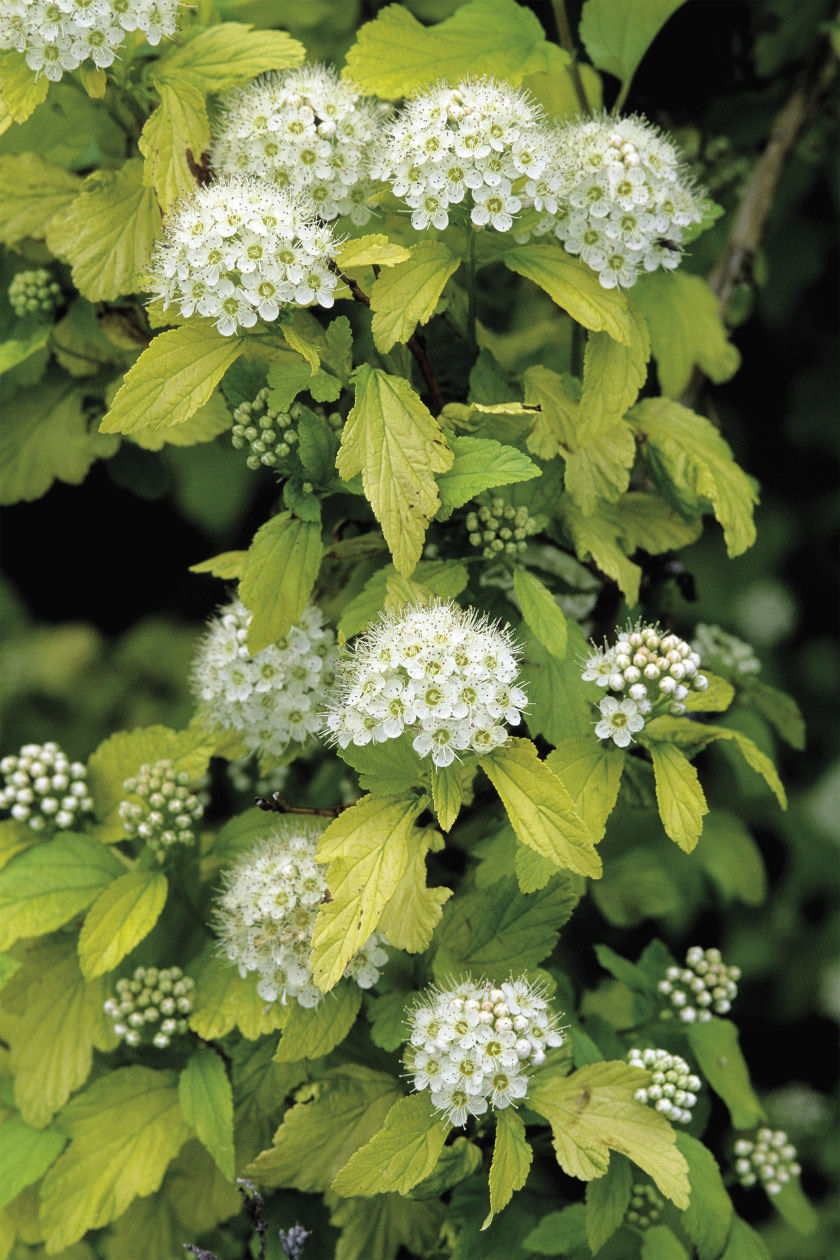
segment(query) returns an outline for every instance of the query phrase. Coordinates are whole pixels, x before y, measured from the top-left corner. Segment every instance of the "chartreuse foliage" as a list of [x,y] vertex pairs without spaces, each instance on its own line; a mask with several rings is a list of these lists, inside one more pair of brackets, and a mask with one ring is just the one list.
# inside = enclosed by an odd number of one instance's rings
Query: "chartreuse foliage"
[[[368,8],[377,14],[353,32],[355,6],[243,2],[183,6],[178,35],[151,48],[137,34],[104,72],[87,67],[50,86],[10,50],[0,62],[0,502],[38,500],[55,482],[82,483],[92,463],[123,446],[157,467],[173,446],[208,519],[218,521],[218,554],[191,566],[228,584],[251,616],[243,641],[228,642],[232,689],[243,687],[235,663],[278,644],[311,662],[296,630],[312,603],[334,630],[346,664],[358,635],[385,615],[448,600],[509,624],[517,675],[496,707],[490,740],[432,756],[418,735],[419,718],[395,735],[377,718],[345,746],[303,739],[280,758],[260,757],[271,788],[219,790],[223,761],[238,762],[247,749],[232,732],[209,730],[199,705],[185,729],[148,726],[109,734],[86,764],[93,812],[71,830],[0,821],[0,1259],[169,1260],[196,1240],[234,1260],[245,1248],[235,1177],[254,1179],[278,1228],[322,1195],[306,1256],[392,1260],[397,1256],[603,1255],[609,1260],[744,1260],[765,1255],[763,1242],[736,1214],[721,1169],[731,1153],[715,1125],[705,1146],[708,1101],[678,1133],[663,1114],[636,1098],[649,1076],[625,1055],[663,1042],[701,1076],[719,1117],[748,1132],[766,1121],[732,1018],[660,1019],[670,1009],[660,983],[677,962],[658,941],[635,962],[598,945],[594,957],[608,978],[574,971],[599,912],[614,929],[661,917],[677,937],[697,909],[736,899],[761,903],[766,883],[761,853],[731,796],[707,772],[712,744],[747,763],[784,806],[772,733],[802,747],[803,723],[793,700],[753,676],[702,664],[707,687],[652,717],[627,745],[593,733],[606,692],[582,677],[592,640],[614,642],[618,627],[658,618],[685,622],[662,573],[677,573],[674,554],[697,540],[712,517],[729,557],[754,544],[758,487],[696,398],[697,377],[728,381],[740,363],[715,297],[700,274],[658,269],[629,289],[609,288],[550,233],[520,237],[468,224],[455,201],[447,229],[415,229],[386,186],[377,187],[368,223],[344,215],[331,262],[338,277],[335,311],[297,303],[224,337],[201,308],[185,315],[148,301],[150,254],[179,201],[213,176],[208,151],[223,95],[264,73],[300,64],[310,46],[344,56],[343,77],[383,101],[468,76],[524,87],[543,105],[548,120],[600,106],[603,88],[621,107],[646,51],[681,0],[584,0],[578,38],[590,66],[550,39],[536,14],[515,0],[417,0]],[[526,1095],[470,1116],[463,1133],[425,1091],[409,1092],[401,1056],[420,991],[472,978],[495,985],[526,975],[559,1016],[565,1043],[534,1060]],[[216,939],[220,874],[255,844],[276,837],[274,814],[246,806],[277,785],[287,773],[292,826],[317,820],[318,891],[304,957],[316,987],[307,1006],[269,991],[221,951]],[[129,780],[162,761],[190,792],[205,793],[206,821],[172,853],[122,825]],[[173,1031],[157,1046],[115,1008],[116,983],[177,967],[194,983],[182,1008],[177,993],[149,988],[140,1004],[173,1007]],[[266,408],[284,415],[285,455],[253,474],[262,516],[244,513],[247,472],[226,437],[237,408],[237,433]],[[42,265],[62,288],[54,316],[17,315],[6,297],[12,276]],[[646,1185],[668,1202],[646,1232],[626,1217],[632,1191]],[[464,681],[472,714],[495,682],[492,652]],[[798,1229],[813,1225],[797,1183],[782,1190],[778,1208]],[[376,932],[387,954],[374,979],[353,977],[358,956]],[[330,642],[312,669],[340,670]],[[437,704],[435,674],[418,703]],[[385,697],[395,703],[409,682],[402,675]]]

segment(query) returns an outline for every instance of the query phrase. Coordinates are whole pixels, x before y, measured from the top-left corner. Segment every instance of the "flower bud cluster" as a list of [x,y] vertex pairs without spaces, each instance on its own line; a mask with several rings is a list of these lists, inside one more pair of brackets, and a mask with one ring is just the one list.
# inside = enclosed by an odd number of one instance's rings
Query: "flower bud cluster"
[[[305,410],[301,403],[293,403],[288,412],[277,411],[268,405],[269,390],[264,386],[252,402],[243,402],[233,412],[232,444],[236,449],[249,449],[246,461],[249,468],[256,469],[263,467],[274,468],[291,458],[298,443],[297,423]],[[340,431],[344,423],[340,412],[333,412],[325,417],[333,431]]]
[[86,767],[80,762],[72,762],[54,741],[43,744],[25,744],[16,755],[9,755],[0,760],[0,772],[4,777],[4,785],[0,791],[0,810],[8,810],[12,818],[36,831],[51,829],[65,830],[76,825],[83,816],[93,810],[94,805],[86,780]]
[[335,243],[330,229],[319,221],[300,198],[269,183],[234,176],[221,178],[181,200],[166,221],[164,238],[157,245],[150,264],[150,287],[165,309],[174,303],[185,318],[197,313],[215,321],[219,333],[230,336],[240,327],[251,328],[258,320],[276,321],[282,307],[288,304],[333,306],[337,277],[329,268]]
[[73,71],[89,60],[101,69],[110,66],[129,33],[140,30],[150,45],[157,45],[163,36],[172,36],[175,32],[180,0],[5,0],[0,9],[0,48],[13,48],[24,56],[29,68],[53,82],[60,80],[65,72]]
[[474,547],[482,549],[481,553],[484,559],[495,559],[502,555],[514,556],[524,551],[527,546],[525,539],[538,532],[538,526],[525,507],[515,508],[501,497],[496,495],[489,505],[483,505],[468,514],[465,521],[469,536],[469,542]]
[[546,171],[551,155],[551,146],[537,106],[525,92],[487,77],[460,80],[455,87],[441,82],[408,101],[391,124],[374,159],[374,175],[386,181],[412,211],[411,223],[418,230],[447,228],[451,205],[463,203],[473,224],[508,232],[532,200],[529,189]]
[[136,775],[126,780],[122,786],[127,798],[120,802],[118,812],[127,836],[132,839],[138,838],[153,852],[159,863],[163,862],[169,849],[176,845],[194,846],[196,842],[196,825],[204,814],[203,802],[190,790],[190,775],[183,771],[176,771],[171,759],[163,759],[153,764],[143,764]]
[[780,1193],[782,1186],[801,1173],[801,1168],[797,1161],[797,1151],[784,1131],[760,1128],[752,1139],[740,1138],[734,1143],[735,1171],[742,1186],[749,1188],[760,1182],[769,1196]]
[[693,946],[687,951],[685,968],[669,967],[663,980],[658,983],[658,991],[669,998],[673,1010],[662,1011],[662,1018],[670,1018],[675,1014],[685,1023],[708,1022],[713,1014],[724,1015],[729,1011],[737,993],[737,983],[741,975],[740,967],[724,965],[719,950],[712,948],[704,950],[699,946]]
[[625,1222],[630,1225],[640,1230],[646,1230],[657,1222],[665,1206],[665,1200],[651,1183],[637,1183],[632,1186],[628,1208],[625,1215]]
[[637,1091],[635,1097],[638,1102],[651,1105],[674,1123],[687,1124],[691,1121],[691,1110],[696,1103],[701,1081],[691,1070],[685,1060],[662,1049],[649,1049],[641,1050],[633,1048],[628,1052],[627,1060],[630,1065],[642,1068],[650,1073],[652,1078],[651,1084]]
[[62,300],[62,292],[60,286],[53,280],[49,271],[43,267],[38,269],[20,271],[13,277],[8,289],[8,299],[14,313],[20,320],[30,315],[35,315],[48,320]]
[[116,981],[116,996],[105,1001],[104,1010],[113,1021],[115,1034],[128,1045],[137,1046],[147,1040],[156,1048],[165,1049],[175,1035],[182,1035],[188,1031],[187,1016],[193,1009],[191,994],[194,988],[194,981],[183,973],[178,966],[169,968],[137,967],[131,979],[125,978]]
[[528,1090],[528,1070],[544,1062],[546,1049],[562,1045],[563,1035],[558,1029],[558,1016],[550,1010],[542,990],[523,976],[497,986],[485,980],[463,982],[453,987],[431,989],[420,1001],[411,1015],[411,1032],[404,1060],[415,1090],[430,1089],[432,1104],[455,1126],[465,1126],[468,1115],[481,1115],[489,1108],[503,1109],[524,1099]]
[[553,231],[568,252],[577,255],[598,274],[602,287],[633,286],[640,273],[678,267],[681,258],[683,233],[689,225],[701,222],[701,197],[681,163],[677,148],[646,120],[638,117],[616,118],[603,116],[562,126],[556,131],[550,169],[556,177],[546,190],[538,193],[546,213],[535,230],[537,234]]
[[734,674],[746,676],[758,673],[762,667],[751,645],[725,631],[720,626],[701,623],[695,627],[695,636],[691,646],[693,651],[700,655],[711,664]]
[[302,743],[319,730],[325,693],[334,681],[337,656],[333,631],[324,626],[321,611],[311,604],[305,608],[298,621],[283,639],[252,654],[246,644],[252,613],[236,598],[212,620],[193,665],[192,682],[194,696],[203,705],[205,720],[223,729],[238,733],[247,748],[268,756],[280,757],[291,743]]
[[480,755],[507,742],[508,734],[502,722],[517,725],[528,698],[516,684],[518,654],[508,628],[492,624],[484,614],[460,608],[455,602],[436,601],[387,612],[358,639],[340,665],[338,686],[327,707],[325,733],[342,748],[399,738],[406,731],[412,732],[414,751],[441,767],[453,763],[458,752],[471,751]]
[[[289,815],[266,824],[266,833],[222,875],[222,889],[216,904],[215,921],[222,954],[237,967],[242,978],[254,971],[260,976],[256,992],[266,1001],[294,999],[304,1008],[317,1007],[324,995],[314,984],[310,963],[311,937],[318,909],[327,889],[324,871],[314,858],[323,824]],[[366,990],[375,984],[388,957],[381,935],[374,932],[348,964],[343,976]]]
[[673,633],[664,633],[659,626],[639,623],[627,626],[613,647],[597,648],[583,663],[582,679],[625,696],[620,702],[613,696],[608,696],[598,704],[602,716],[594,731],[599,738],[612,738],[618,746],[627,747],[633,735],[643,728],[647,716],[655,717],[665,713],[682,714],[686,711],[685,701],[690,691],[704,691],[708,686],[707,678],[698,672],[701,658],[686,642]]
[[211,159],[214,170],[221,175],[242,175],[268,181],[302,196],[320,218],[326,221],[348,214],[357,225],[364,225],[370,217],[369,199],[374,188],[370,173],[370,154],[389,109],[382,103],[362,95],[357,87],[324,65],[311,65],[266,75],[223,98],[221,115],[212,144]]

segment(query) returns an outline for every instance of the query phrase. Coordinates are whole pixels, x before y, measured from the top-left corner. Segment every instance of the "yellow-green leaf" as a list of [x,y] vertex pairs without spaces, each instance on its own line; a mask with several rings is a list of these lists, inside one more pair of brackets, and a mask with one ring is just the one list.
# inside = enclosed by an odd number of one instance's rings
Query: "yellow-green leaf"
[[623,1223],[630,1200],[633,1178],[632,1170],[628,1160],[619,1155],[610,1159],[606,1174],[586,1182],[586,1231],[591,1252],[595,1256],[605,1243]]
[[631,555],[640,548],[652,555],[682,548],[697,540],[702,532],[702,522],[699,516],[693,520],[687,520],[656,494],[632,491],[621,496],[616,505],[617,521],[625,550]]
[[451,468],[438,477],[438,486],[442,507],[449,512],[465,504],[484,490],[530,480],[541,475],[539,467],[517,448],[499,443],[493,439],[456,436],[448,441],[455,456]]
[[[433,807],[440,826],[443,831],[449,831],[456,821],[463,803],[463,792],[465,781],[462,765],[454,761],[450,766],[444,767],[433,766],[431,770],[431,784]],[[471,776],[466,781],[471,782]]]
[[606,332],[609,336],[627,346],[632,346],[635,334],[634,326],[626,296],[617,290],[605,290],[601,285],[595,272],[579,259],[566,254],[557,244],[532,244],[517,247],[504,253],[503,260],[508,268],[532,281],[545,290],[553,301],[587,329]]
[[335,254],[335,260],[339,269],[344,271],[367,266],[392,267],[409,259],[412,255],[412,251],[404,246],[390,241],[385,234],[372,234],[356,238],[348,239],[339,246]]
[[0,54],[0,98],[12,121],[20,123],[25,122],[39,105],[45,100],[50,84],[46,76],[30,69],[22,55],[15,50],[11,49]]
[[689,719],[665,716],[655,719],[646,729],[653,740],[667,739],[685,748],[698,750],[715,741],[733,742],[750,767],[763,777],[783,809],[787,806],[785,789],[771,760],[750,738],[737,728],[696,722]]
[[564,523],[572,540],[578,559],[585,562],[590,557],[601,571],[616,582],[630,606],[638,602],[642,570],[628,558],[620,542],[621,531],[616,510],[610,504],[602,502],[597,513],[585,516],[568,495],[563,497],[560,507]]
[[628,311],[631,324],[631,337],[627,343],[618,342],[604,333],[590,332],[587,338],[578,424],[577,440],[580,445],[585,445],[610,431],[634,403],[646,379],[650,345],[647,327],[632,303]]
[[88,911],[80,933],[78,946],[81,969],[87,979],[91,979],[113,969],[154,927],[166,901],[168,882],[163,872],[135,870],[124,874],[101,893]]
[[124,782],[137,774],[141,766],[165,759],[172,761],[174,770],[189,774],[193,781],[205,774],[213,749],[212,741],[202,729],[194,727],[178,732],[164,726],[151,726],[128,731],[121,731],[102,742],[91,756],[88,763],[88,781],[97,817],[114,830],[106,836],[110,840],[122,839],[125,835],[118,812],[119,804],[125,797]]
[[305,58],[305,50],[301,44],[283,31],[254,29],[249,25],[233,22],[223,22],[200,30],[183,44],[168,51],[154,63],[154,77],[159,84],[170,84],[177,90],[184,81],[202,93],[218,93],[270,70],[283,69],[299,64]]
[[323,552],[320,525],[310,522],[305,522],[285,512],[272,518],[258,530],[245,558],[239,586],[239,595],[244,605],[253,611],[248,633],[248,646],[252,654],[282,639],[300,617],[310,597],[318,572]]
[[323,1057],[329,1053],[346,1037],[353,1025],[361,1007],[362,993],[355,983],[341,982],[313,1008],[304,1008],[294,1001],[283,1011],[282,1035],[274,1058],[275,1062],[286,1063]]
[[691,852],[695,847],[703,829],[703,817],[708,811],[708,806],[695,768],[684,754],[672,744],[650,742],[649,747],[653,763],[657,803],[662,823],[667,835],[676,842],[684,852]]
[[716,296],[703,279],[684,271],[668,272],[661,271],[643,276],[633,290],[634,301],[642,311],[648,326],[662,393],[676,398],[688,387],[695,365],[714,383],[722,383],[734,375],[740,364],[739,351],[729,340]]
[[604,502],[614,503],[627,489],[636,455],[636,446],[632,429],[623,421],[619,421],[592,441],[564,454],[566,464],[564,477],[566,490],[583,515],[590,516],[598,511]]
[[409,577],[420,557],[428,523],[441,505],[434,475],[450,468],[454,459],[440,427],[406,380],[365,365],[355,371],[356,401],[346,421],[336,465],[340,475],[346,482],[361,471],[366,495],[383,530],[397,570]]
[[382,353],[389,351],[396,344],[408,341],[418,323],[425,324],[433,315],[446,282],[460,264],[460,259],[441,241],[424,241],[410,249],[410,258],[388,269],[377,278],[370,293],[371,307],[373,313],[372,330],[377,349]]
[[525,1124],[512,1107],[497,1111],[494,1151],[489,1174],[490,1212],[481,1226],[482,1230],[489,1226],[494,1216],[508,1204],[514,1192],[522,1188],[526,1181],[533,1157],[533,1151],[526,1138]]
[[410,953],[418,953],[427,948],[442,915],[442,907],[452,895],[452,890],[445,887],[426,887],[426,857],[432,838],[442,843],[439,833],[427,828],[426,831],[415,831],[405,870],[381,915],[379,927],[389,943]]
[[189,166],[188,153],[197,164],[210,146],[210,129],[203,94],[188,81],[182,81],[176,88],[165,81],[159,85],[160,103],[145,123],[137,146],[145,158],[144,183],[154,187],[160,207],[166,212],[183,196],[196,190],[196,179]]
[[0,1123],[0,1212],[24,1189],[39,1180],[55,1160],[67,1140],[64,1135],[53,1128],[38,1130],[25,1123],[19,1114],[13,1114]]
[[699,1260],[717,1260],[725,1248],[733,1217],[733,1206],[723,1182],[717,1162],[709,1150],[697,1138],[681,1131],[676,1138],[677,1144],[688,1165],[691,1194],[689,1205],[682,1217],[682,1226],[697,1248]]
[[564,455],[576,446],[579,421],[579,402],[573,392],[575,384],[570,377],[561,375],[542,365],[535,365],[526,369],[523,377],[525,402],[540,408],[526,442],[529,450],[539,458],[550,459],[560,453]]
[[200,407],[190,418],[175,427],[155,430],[134,428],[131,434],[131,441],[147,450],[156,451],[160,450],[166,445],[181,447],[190,446],[209,441],[231,428],[232,417],[221,391],[216,390],[205,404]]
[[331,1189],[345,1197],[374,1195],[389,1192],[404,1194],[430,1174],[436,1165],[450,1127],[448,1123],[435,1117],[434,1109],[427,1094],[417,1093],[409,1097],[399,1099],[390,1109],[383,1127],[356,1152],[333,1180]]
[[98,841],[83,835],[66,833],[20,854],[0,872],[0,949],[8,949],[18,938],[42,936],[62,926],[88,906],[114,879],[124,868],[114,855]]
[[189,1018],[190,1029],[205,1040],[216,1040],[237,1027],[245,1038],[252,1040],[276,1030],[281,1024],[283,1012],[279,1003],[267,1003],[257,994],[257,981],[253,975],[241,977],[235,965],[209,951],[191,970],[196,982],[194,1005]]
[[42,239],[51,220],[66,209],[77,196],[82,184],[80,177],[46,161],[34,153],[0,155],[0,242],[12,246],[25,237]]
[[561,741],[546,758],[546,765],[559,777],[570,794],[581,817],[596,841],[602,837],[608,819],[616,803],[624,765],[624,756],[620,750],[596,740],[590,735]]
[[586,0],[582,11],[579,34],[589,56],[595,65],[620,79],[626,86],[631,81],[645,53],[663,25],[686,0],[623,0],[619,5],[613,0]]
[[565,617],[553,596],[538,578],[527,569],[517,566],[514,571],[514,590],[526,624],[540,642],[555,656],[562,659],[565,655],[567,644],[567,627]]
[[211,1048],[199,1048],[193,1052],[186,1066],[178,1077],[178,1098],[182,1113],[224,1176],[233,1181],[235,1170],[233,1135],[233,1098],[231,1085],[222,1058]]
[[241,576],[247,551],[242,550],[222,552],[207,560],[189,567],[190,572],[200,574],[207,573],[227,581],[238,580]]

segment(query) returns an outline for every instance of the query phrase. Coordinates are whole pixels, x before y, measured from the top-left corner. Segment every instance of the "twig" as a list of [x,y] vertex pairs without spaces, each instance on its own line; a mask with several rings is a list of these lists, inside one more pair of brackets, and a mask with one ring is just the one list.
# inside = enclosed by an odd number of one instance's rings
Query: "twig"
[[274,792],[270,798],[259,796],[255,797],[255,803],[257,807],[265,811],[301,815],[334,818],[350,806],[343,805],[332,808],[320,808],[300,806],[295,806],[289,803],[279,792]]

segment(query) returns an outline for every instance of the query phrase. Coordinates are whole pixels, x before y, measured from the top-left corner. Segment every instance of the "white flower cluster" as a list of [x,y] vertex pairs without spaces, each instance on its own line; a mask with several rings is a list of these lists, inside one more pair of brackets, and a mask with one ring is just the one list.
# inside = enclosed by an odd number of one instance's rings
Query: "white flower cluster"
[[86,768],[81,762],[72,763],[56,742],[50,741],[43,745],[25,744],[16,755],[9,755],[0,760],[0,769],[5,781],[0,793],[0,810],[8,810],[12,818],[36,831],[52,828],[64,830],[75,826],[83,816],[93,810],[94,805],[86,780]]
[[52,81],[59,81],[66,72],[74,70],[88,60],[101,69],[109,67],[130,32],[141,30],[149,44],[157,45],[163,36],[171,37],[175,32],[180,0],[5,0],[0,9],[0,48],[13,48],[24,56],[30,69]]
[[[254,970],[259,976],[257,994],[267,1002],[292,999],[308,1009],[317,1006],[325,995],[314,984],[310,963],[311,938],[317,911],[327,889],[323,868],[314,858],[323,825],[310,819],[288,816],[267,822],[266,833],[222,875],[222,890],[216,903],[215,922],[222,954],[237,967],[242,978]],[[365,989],[371,988],[388,958],[381,935],[374,932],[349,963],[343,975]]]
[[525,507],[515,508],[501,497],[496,495],[489,505],[483,505],[466,516],[466,527],[469,532],[469,541],[472,547],[481,548],[483,559],[494,559],[503,554],[512,556],[523,552],[527,546],[526,539],[538,531],[537,523]]
[[194,981],[175,966],[165,969],[141,966],[135,970],[131,979],[123,978],[116,982],[116,996],[105,1001],[104,1010],[112,1020],[116,1035],[129,1046],[139,1046],[147,1037],[155,1048],[166,1049],[175,1035],[182,1035],[188,1031],[187,1015],[192,1011],[193,1004],[190,995],[194,988]]
[[[274,468],[291,456],[298,443],[297,423],[304,411],[302,404],[293,403],[288,412],[279,412],[268,405],[269,390],[264,386],[252,402],[243,402],[233,411],[232,445],[236,448],[249,450],[246,462],[249,468],[256,469],[263,467]],[[344,423],[340,412],[333,412],[325,417],[333,431],[340,431]]]
[[8,287],[8,299],[14,313],[20,319],[30,315],[37,315],[43,318],[51,317],[56,308],[60,304],[62,295],[60,286],[55,282],[47,268],[20,271],[13,278]]
[[518,724],[528,698],[516,684],[518,654],[508,628],[490,623],[487,616],[445,600],[384,613],[355,643],[340,664],[338,686],[327,707],[325,732],[340,748],[399,738],[406,730],[414,733],[413,748],[423,758],[430,754],[435,765],[447,766],[466,750],[480,755],[506,743],[509,734],[502,723]]
[[166,221],[164,238],[157,245],[149,267],[150,287],[165,309],[174,303],[185,318],[196,313],[214,320],[221,334],[232,335],[238,327],[250,328],[260,319],[270,322],[277,319],[281,308],[288,304],[333,306],[337,277],[329,268],[335,242],[330,228],[320,223],[301,199],[269,183],[241,177],[223,177],[180,201]]
[[607,696],[599,704],[601,719],[594,729],[598,738],[612,738],[619,747],[626,747],[631,741],[632,735],[643,729],[646,715],[656,717],[663,713],[683,714],[686,707],[684,702],[690,691],[703,691],[709,686],[706,677],[698,672],[701,657],[686,642],[673,633],[664,634],[660,627],[639,623],[627,626],[613,647],[595,648],[593,654],[583,662],[582,678],[614,692],[627,694],[620,702],[613,696]]
[[651,1183],[637,1183],[632,1186],[629,1204],[624,1218],[626,1223],[640,1230],[648,1229],[658,1220],[665,1206],[665,1200]]
[[324,695],[333,682],[337,656],[333,631],[324,626],[319,608],[309,604],[284,639],[251,655],[246,642],[252,614],[237,598],[221,609],[218,617],[212,620],[193,665],[192,682],[195,697],[203,706],[205,719],[224,730],[237,732],[248,749],[279,758],[292,742],[303,743],[320,729]]
[[357,87],[324,65],[311,65],[266,75],[223,98],[221,116],[211,146],[211,164],[218,174],[257,177],[301,195],[321,219],[328,221],[347,214],[356,225],[364,225],[370,217],[369,200],[374,188],[370,173],[370,155],[389,108],[382,103],[362,95]]
[[668,997],[674,1009],[662,1011],[662,1018],[669,1018],[676,1013],[684,1023],[708,1022],[714,1013],[722,1016],[728,1012],[737,993],[737,983],[741,975],[740,967],[724,965],[719,950],[712,948],[704,950],[701,946],[692,946],[686,953],[685,968],[673,967],[668,968],[664,979],[658,983],[658,991]]
[[700,623],[695,627],[695,636],[691,646],[693,651],[699,654],[705,660],[732,673],[746,676],[758,673],[761,667],[759,660],[750,644],[723,630],[720,626]]
[[404,1062],[417,1091],[429,1088],[433,1105],[455,1126],[465,1126],[468,1115],[482,1115],[489,1107],[501,1110],[524,1099],[528,1090],[528,1069],[544,1062],[546,1049],[562,1045],[563,1035],[558,1029],[558,1016],[551,1011],[542,990],[523,976],[497,986],[487,981],[465,981],[451,988],[433,988],[424,996],[411,1014],[411,1031]]
[[696,1103],[701,1081],[691,1070],[685,1060],[662,1049],[631,1049],[626,1058],[630,1065],[644,1069],[651,1074],[652,1083],[636,1092],[635,1097],[638,1102],[651,1105],[674,1123],[687,1124],[691,1121],[691,1110]]
[[158,862],[163,863],[168,850],[175,845],[193,846],[196,842],[196,825],[203,815],[204,808],[200,800],[190,789],[190,775],[183,771],[176,771],[171,759],[163,759],[155,763],[142,765],[137,774],[124,782],[123,789],[129,799],[120,801],[118,813],[128,838],[139,838],[154,854]]
[[463,202],[474,225],[508,232],[533,198],[533,189],[546,171],[553,152],[538,107],[525,92],[487,77],[460,80],[455,87],[442,82],[407,102],[386,131],[373,162],[375,176],[386,181],[412,211],[411,221],[416,230],[448,227],[450,207]]
[[734,1143],[734,1151],[736,1156],[735,1171],[742,1186],[749,1188],[760,1182],[768,1195],[776,1195],[791,1178],[799,1175],[801,1171],[795,1146],[789,1142],[787,1134],[783,1131],[760,1128],[753,1139],[741,1138]]
[[681,242],[685,228],[702,220],[700,196],[681,164],[678,150],[648,121],[640,117],[615,118],[604,116],[564,125],[556,130],[551,160],[551,179],[536,192],[535,204],[546,213],[534,230],[538,235],[552,230],[568,252],[577,255],[597,273],[603,288],[632,287],[641,272],[677,268],[681,258]]

